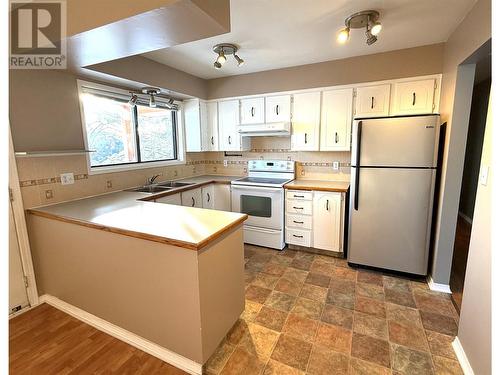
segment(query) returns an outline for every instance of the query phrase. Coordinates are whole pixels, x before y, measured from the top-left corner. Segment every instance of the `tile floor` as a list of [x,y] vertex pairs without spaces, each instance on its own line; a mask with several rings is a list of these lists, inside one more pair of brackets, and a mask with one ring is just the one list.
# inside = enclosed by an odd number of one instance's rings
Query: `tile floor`
[[206,374],[312,374],[463,374],[450,344],[457,331],[458,317],[448,295],[430,291],[425,283],[365,270],[349,268],[345,260],[290,250],[279,252],[270,249],[245,245],[246,308],[242,315],[206,365]]

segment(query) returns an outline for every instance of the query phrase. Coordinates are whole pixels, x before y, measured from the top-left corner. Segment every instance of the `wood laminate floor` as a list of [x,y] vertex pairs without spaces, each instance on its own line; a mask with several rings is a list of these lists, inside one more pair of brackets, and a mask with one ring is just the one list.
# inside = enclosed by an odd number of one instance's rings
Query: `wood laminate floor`
[[10,320],[9,325],[9,358],[10,374],[34,374],[38,375],[51,374],[157,374],[174,375],[186,373],[105,333],[101,332],[90,326],[46,304],[43,304]]

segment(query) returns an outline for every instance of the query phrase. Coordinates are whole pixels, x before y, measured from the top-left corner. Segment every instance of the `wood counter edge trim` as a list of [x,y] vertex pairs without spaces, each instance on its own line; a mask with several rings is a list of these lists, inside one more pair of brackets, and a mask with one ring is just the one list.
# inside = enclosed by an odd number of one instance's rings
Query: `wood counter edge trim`
[[150,201],[183,192],[186,191],[206,186],[213,183],[216,184],[223,184],[230,185],[232,181],[228,180],[211,180],[203,182],[195,183],[190,185],[171,189],[166,191],[142,198],[138,199],[140,201]]
[[294,190],[316,191],[320,191],[339,192],[343,192],[343,193],[347,192],[347,191],[349,187],[345,188],[339,188],[329,187],[321,186],[323,187],[318,186],[314,186],[296,185],[285,185],[284,187],[285,189]]
[[108,232],[127,236],[174,246],[184,248],[190,250],[199,251],[222,235],[243,223],[248,217],[246,214],[242,217],[234,221],[200,242],[195,243],[172,239],[165,237],[119,228],[107,226],[73,218],[66,217],[32,209],[28,209],[27,212],[32,215],[60,221],[83,226]]

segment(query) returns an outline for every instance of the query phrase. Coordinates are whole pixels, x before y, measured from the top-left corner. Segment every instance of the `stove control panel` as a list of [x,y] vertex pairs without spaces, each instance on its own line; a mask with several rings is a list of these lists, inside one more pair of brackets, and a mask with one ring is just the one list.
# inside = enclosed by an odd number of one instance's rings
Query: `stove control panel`
[[248,168],[249,172],[251,171],[274,172],[295,172],[295,161],[277,160],[248,160]]

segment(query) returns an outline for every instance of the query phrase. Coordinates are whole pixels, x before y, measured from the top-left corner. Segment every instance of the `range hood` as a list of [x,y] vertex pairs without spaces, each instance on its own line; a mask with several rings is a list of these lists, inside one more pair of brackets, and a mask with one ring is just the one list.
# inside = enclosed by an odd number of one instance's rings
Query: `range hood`
[[246,125],[238,125],[238,131],[240,135],[249,137],[252,136],[290,136],[290,122],[279,122],[275,123],[260,124]]

